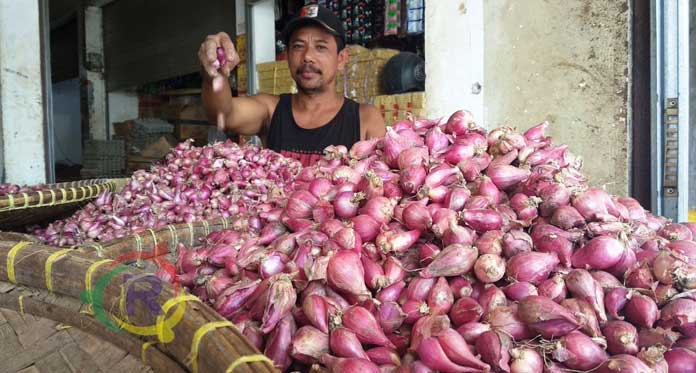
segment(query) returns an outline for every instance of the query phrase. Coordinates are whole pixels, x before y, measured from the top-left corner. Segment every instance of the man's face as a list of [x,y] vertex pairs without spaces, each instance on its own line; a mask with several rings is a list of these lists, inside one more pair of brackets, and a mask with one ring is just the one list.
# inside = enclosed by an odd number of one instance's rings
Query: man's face
[[344,68],[347,57],[347,53],[345,49],[338,54],[336,38],[320,26],[309,25],[297,29],[290,37],[288,48],[288,61],[290,72],[300,91],[307,93],[323,92],[327,90],[335,91],[335,77],[338,70]]

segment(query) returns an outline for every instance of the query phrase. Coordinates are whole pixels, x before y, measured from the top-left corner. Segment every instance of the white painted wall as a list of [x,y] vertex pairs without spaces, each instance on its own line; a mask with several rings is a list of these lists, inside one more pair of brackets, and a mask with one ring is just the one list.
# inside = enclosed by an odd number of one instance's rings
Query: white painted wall
[[58,162],[64,162],[81,163],[82,150],[81,145],[81,122],[80,103],[79,80],[77,78],[53,84],[52,88],[53,96],[54,148],[54,159]]
[[451,115],[455,110],[466,109],[472,112],[479,123],[484,123],[483,92],[479,85],[483,86],[484,48],[483,19],[483,0],[454,1],[450,0],[426,0],[425,15],[426,93],[426,115],[432,118]]
[[[102,67],[101,71],[94,71],[87,68],[86,77],[89,85],[88,88],[89,118],[90,138],[105,140],[109,137],[107,121],[106,96],[106,87]],[[103,55],[104,51],[103,42],[102,11],[101,7],[89,6],[84,9],[85,35],[85,53],[88,55],[101,56],[103,65]]]
[[[275,60],[275,8],[273,0],[263,0],[253,4],[251,12],[253,30],[250,35],[254,35],[253,46],[253,61],[248,62],[254,65]],[[258,74],[255,75],[256,85],[258,88]]]
[[132,119],[138,119],[138,97],[135,92],[123,91],[108,92],[108,103],[109,113],[108,117],[111,125],[116,122],[121,122]]
[[0,123],[2,127],[3,159],[3,181],[21,184],[33,184],[46,182],[46,159],[44,139],[44,123],[42,89],[39,17],[39,1],[0,0]]

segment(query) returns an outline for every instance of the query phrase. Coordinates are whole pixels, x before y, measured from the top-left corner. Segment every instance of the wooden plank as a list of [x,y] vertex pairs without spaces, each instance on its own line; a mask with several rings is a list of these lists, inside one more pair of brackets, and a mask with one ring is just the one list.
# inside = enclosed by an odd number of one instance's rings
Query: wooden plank
[[73,373],[69,364],[60,353],[59,351],[56,351],[36,361],[35,365],[41,373]]
[[119,363],[126,355],[126,352],[118,348],[111,344],[93,336],[93,335],[83,332],[75,328],[68,329],[68,331],[79,347],[89,355],[92,357],[95,363],[101,371],[114,371],[110,368]]
[[17,352],[10,358],[0,360],[0,372],[13,372],[28,367],[36,361],[66,345],[73,342],[73,341],[69,334],[64,332],[54,334],[47,339],[41,342],[36,344],[30,348]]
[[72,343],[60,349],[60,353],[68,364],[73,372],[97,372],[101,371],[92,357],[75,343]]

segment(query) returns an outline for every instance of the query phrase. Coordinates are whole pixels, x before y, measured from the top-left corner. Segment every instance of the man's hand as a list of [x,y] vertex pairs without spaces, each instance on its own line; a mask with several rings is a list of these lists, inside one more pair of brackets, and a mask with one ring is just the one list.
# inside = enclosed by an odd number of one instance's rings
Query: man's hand
[[[215,80],[221,75],[226,78],[229,77],[231,70],[235,68],[240,62],[240,58],[231,39],[227,33],[222,32],[212,35],[208,35],[201,45],[198,52],[198,57],[208,79]],[[222,47],[227,62],[221,65],[218,60],[217,49]]]

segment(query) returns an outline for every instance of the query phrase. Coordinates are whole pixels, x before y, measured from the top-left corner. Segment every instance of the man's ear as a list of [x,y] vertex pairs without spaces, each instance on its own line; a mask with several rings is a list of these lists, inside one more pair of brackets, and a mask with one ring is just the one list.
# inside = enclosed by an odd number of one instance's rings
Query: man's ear
[[349,51],[347,47],[344,47],[338,54],[338,69],[339,71],[343,71],[349,59]]

